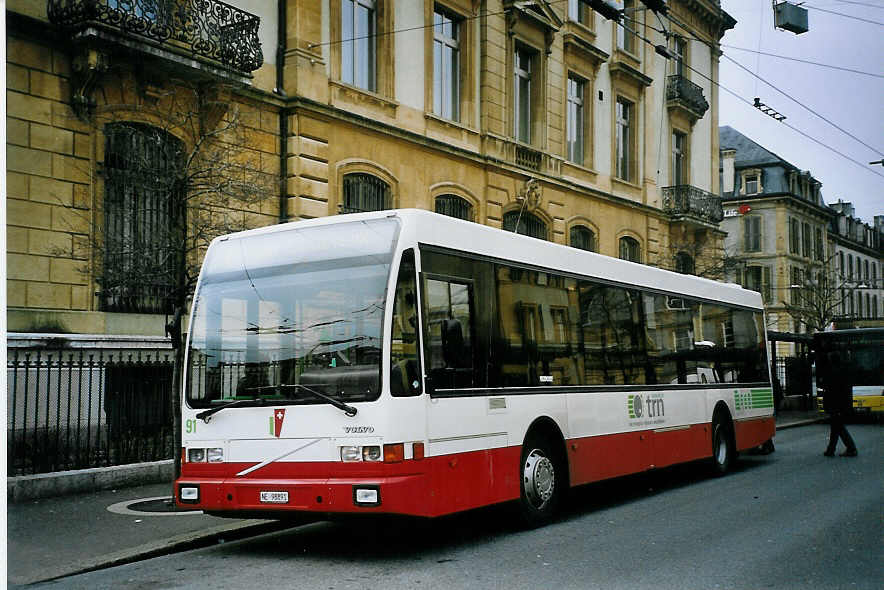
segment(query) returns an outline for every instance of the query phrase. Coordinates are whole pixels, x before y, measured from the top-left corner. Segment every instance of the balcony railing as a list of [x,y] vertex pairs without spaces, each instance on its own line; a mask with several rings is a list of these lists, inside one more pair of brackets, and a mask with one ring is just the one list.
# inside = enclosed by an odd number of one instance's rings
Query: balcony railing
[[719,196],[690,185],[678,185],[663,188],[663,210],[671,216],[689,216],[697,218],[709,223],[720,223],[723,219],[723,209],[721,200]]
[[74,31],[93,26],[109,29],[130,36],[161,43],[170,48],[213,60],[240,72],[252,72],[263,64],[263,55],[258,35],[259,17],[217,0],[48,0],[48,16],[52,23]]
[[517,165],[526,168],[537,171],[541,169],[542,153],[536,150],[519,145],[516,145],[515,154],[515,161]]
[[704,97],[702,88],[685,77],[680,75],[667,76],[666,96],[668,104],[673,105],[682,106],[698,119],[702,118],[710,106]]

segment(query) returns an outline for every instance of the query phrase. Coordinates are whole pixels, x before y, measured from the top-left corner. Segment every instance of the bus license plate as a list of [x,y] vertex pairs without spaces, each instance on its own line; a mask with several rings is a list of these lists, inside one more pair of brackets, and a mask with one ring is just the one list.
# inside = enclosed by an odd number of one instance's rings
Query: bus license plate
[[289,495],[287,491],[260,491],[260,502],[265,503],[279,503],[281,504],[288,503]]

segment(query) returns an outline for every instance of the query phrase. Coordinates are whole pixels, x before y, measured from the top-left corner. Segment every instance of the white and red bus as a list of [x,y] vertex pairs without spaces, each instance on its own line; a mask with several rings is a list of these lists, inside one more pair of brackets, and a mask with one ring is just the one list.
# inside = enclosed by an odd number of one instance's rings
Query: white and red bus
[[178,504],[225,516],[262,515],[275,518],[292,512],[401,514],[431,517],[517,499],[526,521],[540,523],[554,514],[565,488],[707,457],[718,472],[727,472],[738,452],[771,441],[775,431],[761,296],[741,288],[612,258],[420,210],[397,210],[343,215],[284,224],[221,237],[208,249],[194,301],[189,333],[182,422],[182,471],[175,487]]

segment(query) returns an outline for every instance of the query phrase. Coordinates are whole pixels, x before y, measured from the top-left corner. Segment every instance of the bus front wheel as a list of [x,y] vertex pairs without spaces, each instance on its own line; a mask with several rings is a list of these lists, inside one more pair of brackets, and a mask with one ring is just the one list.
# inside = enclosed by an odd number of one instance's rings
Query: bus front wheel
[[532,437],[525,441],[522,450],[520,469],[521,488],[520,501],[520,512],[523,522],[529,526],[538,526],[551,520],[558,508],[566,485],[564,479],[565,470],[551,443],[544,438]]

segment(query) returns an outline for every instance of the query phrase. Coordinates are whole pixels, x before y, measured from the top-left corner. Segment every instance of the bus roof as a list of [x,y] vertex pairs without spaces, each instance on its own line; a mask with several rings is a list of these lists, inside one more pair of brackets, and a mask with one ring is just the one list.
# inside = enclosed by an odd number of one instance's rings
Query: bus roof
[[677,295],[724,302],[745,307],[762,309],[761,295],[731,283],[725,283],[690,275],[686,275],[546,241],[420,209],[399,209],[330,216],[269,226],[217,238],[218,240],[242,238],[292,230],[296,227],[313,227],[373,219],[396,217],[402,221],[400,240],[404,248],[422,244],[475,254],[485,257],[626,285]]

